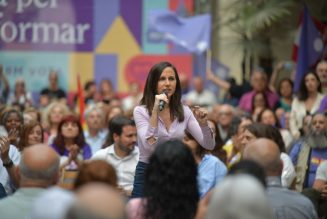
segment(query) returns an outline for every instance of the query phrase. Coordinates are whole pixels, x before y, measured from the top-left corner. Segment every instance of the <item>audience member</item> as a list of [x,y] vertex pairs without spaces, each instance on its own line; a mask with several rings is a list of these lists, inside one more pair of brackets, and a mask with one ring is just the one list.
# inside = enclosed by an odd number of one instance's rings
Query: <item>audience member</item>
[[125,204],[125,200],[117,190],[105,184],[99,183],[91,183],[79,188],[76,192],[76,201],[72,207],[67,214],[66,219],[115,219],[126,219]]
[[309,199],[297,192],[289,190],[281,185],[281,177],[283,166],[283,162],[281,159],[281,153],[278,145],[274,142],[268,139],[262,138],[248,143],[244,150],[243,159],[252,160],[259,163],[263,168],[267,177],[266,180],[268,186],[267,190],[268,198],[276,218],[281,219],[299,219],[304,218],[306,219],[311,218],[316,219],[318,218],[314,207]]
[[95,153],[92,158],[94,160],[103,160],[114,166],[118,177],[118,184],[120,188],[124,191],[127,196],[130,196],[133,189],[133,185],[134,181],[136,165],[137,165],[139,158],[139,151],[138,147],[135,147],[136,143],[137,135],[136,129],[134,121],[124,116],[115,116],[109,123],[108,145],[106,145],[106,148],[100,150]]
[[106,132],[102,130],[104,122],[105,122],[105,116],[103,111],[98,107],[94,105],[92,105],[85,111],[84,115],[87,126],[87,130],[84,131],[84,133],[85,139],[87,144],[91,146],[92,154],[94,154],[99,150],[100,150],[105,141],[106,133]]
[[253,96],[252,103],[252,110],[251,108],[252,119],[254,122],[258,122],[258,116],[264,109],[269,108],[268,102],[263,92],[258,92]]
[[252,124],[252,119],[249,115],[249,117],[234,117],[232,120],[228,131],[231,137],[226,143],[223,147],[227,154],[227,162],[226,162],[228,167],[232,167],[235,164],[241,160],[241,154],[243,150],[241,142],[242,138],[242,135],[246,126]]
[[195,161],[191,152],[183,143],[177,140],[169,140],[164,143],[157,146],[154,152],[151,156],[149,162],[145,175],[144,193],[144,198],[139,198],[131,199],[128,204],[127,207],[128,218],[132,219],[151,218],[190,219],[195,217],[199,196],[197,186],[197,169]]
[[304,141],[299,142],[293,146],[290,152],[290,156],[296,169],[297,176],[296,185],[296,189],[301,192],[303,188],[311,188],[315,179],[317,168],[319,164],[324,160],[327,160],[327,115],[320,113],[314,114],[311,121],[310,130]]
[[64,90],[59,87],[58,82],[58,73],[54,71],[51,71],[49,74],[49,83],[48,87],[41,90],[40,95],[40,106],[43,108],[47,106],[50,102],[55,101],[59,101],[63,103],[66,103],[66,94]]
[[219,159],[214,156],[210,154],[206,153],[205,149],[203,148],[189,132],[185,131],[185,136],[183,140],[184,144],[189,147],[193,155],[198,168],[198,174],[197,178],[200,198],[202,198],[223,179],[227,172],[227,168]]
[[290,129],[293,137],[298,138],[300,137],[300,133],[299,129],[302,127],[303,117],[309,114],[311,115],[318,111],[320,103],[324,96],[321,93],[321,84],[319,79],[317,75],[313,72],[309,72],[302,79],[297,97],[295,97],[292,103],[292,109],[290,117]]
[[208,125],[212,131],[215,139],[215,146],[213,150],[212,149],[211,154],[215,156],[225,164],[227,159],[226,152],[222,149],[223,143],[223,141],[221,140],[217,124],[214,120],[210,119],[208,119]]
[[220,106],[219,111],[219,115],[218,124],[217,124],[220,136],[221,140],[222,138],[223,143],[227,143],[226,142],[230,137],[228,132],[232,119],[234,115],[233,108],[232,106],[227,104],[224,104]]
[[112,101],[111,100],[115,98],[116,96],[116,94],[113,87],[112,82],[108,79],[102,79],[100,83],[100,92],[99,90],[101,97],[102,101],[103,101],[108,104]]
[[293,99],[293,89],[294,85],[292,80],[288,78],[285,78],[281,80],[278,85],[278,90],[277,90],[279,97],[280,97],[277,105],[278,109],[282,109],[284,113],[285,112],[291,112],[292,105]]
[[243,133],[242,141],[241,142],[243,150],[244,152],[244,149],[248,143],[258,138],[266,138],[271,140],[275,142],[279,148],[281,157],[280,158],[283,162],[281,179],[282,181],[282,185],[285,187],[290,188],[294,186],[294,183],[296,175],[294,167],[292,162],[289,156],[285,152],[285,145],[281,135],[278,129],[270,125],[267,125],[258,123],[254,123],[245,127],[245,129]]
[[245,174],[250,175],[255,178],[266,188],[266,176],[264,171],[262,167],[256,162],[249,160],[242,160],[232,166],[231,167],[229,170],[228,175],[234,175]]
[[117,179],[116,172],[113,166],[105,161],[101,160],[91,160],[91,161],[83,163],[78,173],[77,177],[75,181],[74,190],[78,189],[86,184],[95,182],[104,183],[111,186],[116,187],[117,187]]
[[132,116],[134,108],[134,107],[138,105],[143,95],[141,89],[140,84],[136,82],[132,82],[129,87],[129,95],[122,99],[122,107],[124,111],[125,111],[127,115],[131,115]]
[[96,82],[94,81],[89,81],[85,83],[84,88],[84,100],[86,105],[91,105],[96,103],[100,101],[101,98],[99,92],[98,94],[97,89]]
[[266,73],[265,73],[263,69],[257,68],[252,72],[251,79],[251,84],[253,88],[253,90],[242,95],[242,96],[239,103],[239,108],[247,112],[251,112],[251,108],[252,108],[251,104],[255,94],[259,92],[264,92],[265,95],[269,105],[269,108],[274,108],[276,105],[279,99],[277,94],[272,91],[268,88],[268,77]]
[[24,123],[22,114],[18,111],[16,109],[12,109],[12,108],[4,112],[4,113],[1,118],[1,123],[4,127],[7,133],[7,135],[10,141],[10,144],[17,146],[19,143],[21,131],[22,127]]
[[241,175],[230,176],[226,177],[214,190],[210,199],[208,208],[205,219],[217,219],[215,218],[224,219],[272,219],[274,218],[272,210],[269,204],[270,204],[266,194],[264,188],[260,182],[254,178],[248,175],[240,174]]
[[12,105],[18,105],[18,106],[22,112],[23,111],[25,110],[23,109],[33,106],[34,102],[32,95],[30,92],[26,91],[24,79],[20,78],[15,81],[15,86],[14,90],[9,96],[8,101],[7,99],[7,104]]
[[193,82],[194,90],[189,91],[185,96],[185,100],[187,105],[193,106],[210,107],[213,105],[217,102],[215,95],[210,91],[206,89],[205,89],[203,80],[202,79],[200,76],[196,76],[193,78]]
[[46,133],[47,131],[48,137],[47,142],[48,144],[52,144],[54,139],[57,135],[58,127],[64,116],[68,115],[69,111],[68,107],[64,104],[59,102],[54,102],[50,104],[49,104],[43,113],[43,118],[42,125],[45,130]]
[[23,151],[24,148],[37,144],[45,143],[44,142],[44,133],[43,128],[40,123],[39,123],[36,121],[32,121],[27,124],[24,125],[21,132],[21,135],[19,143],[16,147],[20,150],[18,151]]
[[286,151],[288,151],[290,145],[293,140],[293,138],[290,132],[286,129],[281,128],[281,126],[277,117],[274,111],[270,109],[266,108],[260,112],[257,118],[257,122],[264,124],[273,126],[279,129],[280,132],[284,142]]
[[324,218],[326,218],[327,216],[327,160],[326,160],[321,163],[320,164],[317,169],[316,176],[313,186],[313,187],[318,193],[319,194],[317,200],[317,208],[319,217]]
[[40,111],[36,108],[32,107],[29,107],[25,109],[23,113],[24,123],[25,124],[29,123],[31,121],[36,121],[40,123],[41,123],[41,115]]
[[0,200],[0,210],[2,219],[25,219],[30,213],[32,209],[32,206],[37,197],[48,187],[52,185],[56,184],[59,176],[59,157],[54,150],[46,145],[40,144],[26,148],[23,152],[21,160],[18,169],[20,181],[19,189],[12,195]]
[[1,63],[0,66],[0,95],[1,93],[0,98],[0,104],[4,104],[8,101],[7,100],[9,94],[10,88],[8,80],[5,74],[3,69],[3,65]]
[[66,168],[64,169],[71,170],[76,170],[80,166],[82,161],[91,158],[92,155],[90,146],[86,142],[84,136],[82,127],[79,121],[76,116],[72,115],[66,115],[59,124],[57,132],[58,133],[54,140],[54,142],[51,146],[61,157],[60,161],[60,165],[61,169]]
[[16,169],[15,167],[17,166],[20,160],[20,154],[16,147],[10,144],[10,141],[8,137],[2,136],[0,138],[0,150],[1,154],[0,165],[0,183],[4,188],[7,194],[9,195],[14,192],[14,191],[17,185],[18,187],[18,181],[14,181],[18,179]]
[[216,75],[210,70],[206,72],[206,75],[207,79],[211,81],[227,93],[225,100],[229,100],[226,102],[231,102],[234,107],[238,106],[239,100],[243,94],[248,92],[252,90],[251,86],[248,81],[244,80],[242,80],[242,84],[238,85],[235,80],[234,81],[232,77],[230,80],[224,80],[220,78],[220,77]]
[[322,87],[322,94],[326,95],[327,93],[327,61],[325,60],[320,61],[317,65],[315,71],[316,69],[316,74],[317,74],[320,80]]
[[[68,190],[56,186],[48,189],[38,196],[35,200],[32,206],[30,215],[25,219],[66,219],[67,213],[76,200],[75,194]],[[68,219],[74,219],[73,217]]]

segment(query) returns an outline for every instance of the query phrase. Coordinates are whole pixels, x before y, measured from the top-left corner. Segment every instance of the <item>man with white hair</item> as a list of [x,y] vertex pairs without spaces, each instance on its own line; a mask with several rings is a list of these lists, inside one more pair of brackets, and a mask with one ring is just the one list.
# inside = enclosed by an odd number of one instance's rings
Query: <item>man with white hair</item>
[[94,154],[99,150],[101,149],[105,141],[106,136],[106,132],[102,130],[103,125],[105,118],[105,117],[104,113],[102,109],[94,105],[93,105],[87,109],[84,114],[88,129],[84,131],[84,134],[86,142],[90,145],[92,152],[92,154]]
[[327,116],[323,113],[317,113],[312,116],[311,123],[309,128],[309,132],[303,141],[301,141],[295,144],[289,154],[295,167],[297,175],[296,188],[299,192],[300,191],[305,188],[311,188],[315,179],[317,169],[320,163],[327,159]]

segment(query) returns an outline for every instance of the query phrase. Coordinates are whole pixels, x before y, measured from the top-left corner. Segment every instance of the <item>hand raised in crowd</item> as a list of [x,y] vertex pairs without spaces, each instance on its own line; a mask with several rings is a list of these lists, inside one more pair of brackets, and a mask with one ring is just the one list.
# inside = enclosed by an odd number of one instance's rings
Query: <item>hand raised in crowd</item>
[[205,126],[209,125],[207,124],[208,116],[207,118],[208,114],[208,111],[205,109],[198,106],[194,106],[190,109],[192,109],[192,111],[200,126]]
[[19,132],[18,129],[14,129],[16,128],[12,129],[11,129],[8,134],[8,138],[11,143],[16,143],[17,140],[19,136]]
[[79,148],[78,145],[74,144],[75,145],[71,145],[69,149],[69,163],[72,161],[77,161],[78,156],[79,152]]
[[2,136],[0,138],[0,144],[1,158],[3,162],[7,162],[10,158],[9,157],[10,141],[8,137]]

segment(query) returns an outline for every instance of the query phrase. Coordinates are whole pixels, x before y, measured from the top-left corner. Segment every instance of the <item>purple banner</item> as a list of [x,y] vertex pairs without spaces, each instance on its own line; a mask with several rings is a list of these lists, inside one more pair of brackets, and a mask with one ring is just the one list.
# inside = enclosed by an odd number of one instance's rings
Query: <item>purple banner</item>
[[18,51],[28,51],[32,50],[37,51],[93,51],[93,10],[94,0],[85,0],[81,1],[69,0],[0,0],[0,46],[1,50]]

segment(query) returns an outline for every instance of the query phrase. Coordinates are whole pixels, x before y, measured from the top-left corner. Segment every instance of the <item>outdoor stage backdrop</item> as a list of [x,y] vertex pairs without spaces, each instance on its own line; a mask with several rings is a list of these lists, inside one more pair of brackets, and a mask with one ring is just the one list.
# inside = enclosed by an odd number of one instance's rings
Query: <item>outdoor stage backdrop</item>
[[174,63],[179,71],[191,75],[193,70],[191,54],[175,55],[170,55],[170,46],[165,43],[150,43],[147,38],[147,16],[149,11],[153,9],[167,8],[173,10],[183,9],[191,14],[193,10],[193,0],[182,1],[178,0],[0,0],[0,63],[4,65],[4,69],[12,88],[17,78],[24,78],[28,90],[37,93],[48,84],[48,75],[50,70],[56,70],[60,76],[60,84],[66,91],[76,91],[77,86],[76,79],[77,74],[81,75],[82,82],[93,79],[98,82],[105,77],[112,80],[116,90],[123,93],[128,90],[128,84],[132,81],[138,81],[143,84],[151,65],[162,60],[168,60]]

